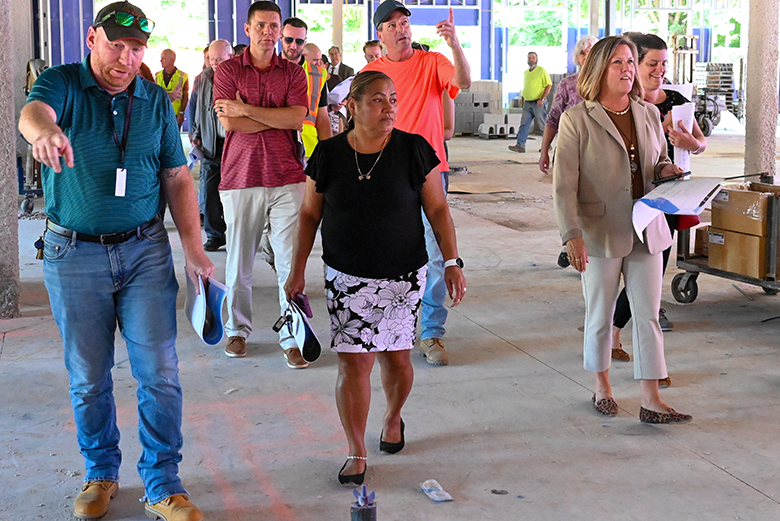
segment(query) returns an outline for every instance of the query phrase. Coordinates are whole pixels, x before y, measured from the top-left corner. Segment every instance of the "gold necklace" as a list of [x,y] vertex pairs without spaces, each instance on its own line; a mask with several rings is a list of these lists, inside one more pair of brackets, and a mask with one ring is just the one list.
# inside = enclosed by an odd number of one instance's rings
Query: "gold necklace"
[[358,179],[360,181],[370,179],[373,171],[382,155],[383,151],[387,144],[392,133],[392,131],[385,139],[381,148],[378,156],[371,168],[366,174],[363,174],[360,168],[358,160],[357,145],[357,135],[353,133],[353,139],[355,146],[354,150],[356,166],[359,174]]
[[631,106],[629,101],[629,105],[622,111],[615,111],[609,108],[602,104],[602,107],[607,111],[613,114],[618,115],[624,115],[629,111]]

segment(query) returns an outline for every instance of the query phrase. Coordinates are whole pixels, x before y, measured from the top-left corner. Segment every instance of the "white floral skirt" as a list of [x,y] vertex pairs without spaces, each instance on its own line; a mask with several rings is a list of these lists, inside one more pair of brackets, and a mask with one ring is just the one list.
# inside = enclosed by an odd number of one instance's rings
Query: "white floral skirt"
[[359,277],[346,274],[325,265],[325,286],[327,301],[331,322],[331,347],[335,352],[354,353],[377,351],[389,351],[408,350],[413,349],[416,329],[417,313],[420,306],[427,279],[427,265],[395,279],[376,279]]

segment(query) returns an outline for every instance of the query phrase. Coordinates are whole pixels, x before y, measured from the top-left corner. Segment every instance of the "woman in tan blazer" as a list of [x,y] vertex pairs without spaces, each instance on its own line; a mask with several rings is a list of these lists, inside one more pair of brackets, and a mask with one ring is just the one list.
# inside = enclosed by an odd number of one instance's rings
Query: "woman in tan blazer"
[[609,374],[612,344],[611,325],[621,274],[624,279],[633,313],[634,376],[641,381],[640,421],[650,423],[677,423],[691,421],[691,416],[677,412],[662,401],[658,389],[658,380],[667,377],[662,336],[658,318],[662,287],[662,252],[673,243],[663,215],[652,221],[640,238],[636,235],[632,223],[633,203],[652,189],[654,179],[671,176],[682,171],[669,161],[658,109],[642,100],[642,88],[636,75],[636,46],[624,37],[607,37],[596,43],[587,57],[578,82],[578,92],[585,101],[563,113],[560,120],[558,150],[554,167],[554,202],[560,231],[572,265],[581,275],[586,307],[584,342],[584,368],[596,373],[595,393],[592,400],[597,411],[608,416],[617,415],[618,407],[612,396]]

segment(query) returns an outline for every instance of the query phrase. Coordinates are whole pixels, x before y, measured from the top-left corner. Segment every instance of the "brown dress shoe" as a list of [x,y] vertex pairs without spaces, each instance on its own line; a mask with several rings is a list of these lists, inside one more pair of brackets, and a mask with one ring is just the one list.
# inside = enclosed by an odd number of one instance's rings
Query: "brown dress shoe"
[[289,349],[285,349],[283,353],[288,367],[292,369],[302,369],[308,367],[309,363],[305,361],[299,349],[297,348],[291,348]]
[[423,355],[429,364],[435,366],[444,366],[448,365],[448,354],[445,350],[443,340],[439,338],[430,338],[428,339],[424,339],[420,341],[420,346]]
[[231,336],[225,349],[225,354],[229,357],[245,357],[247,353],[246,341],[243,337],[239,336]]
[[172,521],[202,521],[204,517],[201,511],[194,504],[189,501],[188,496],[182,494],[170,496],[157,503],[153,504],[145,503],[145,513],[148,518],[153,520]]
[[110,481],[89,481],[84,483],[81,491],[78,495],[74,502],[74,510],[73,514],[75,518],[89,520],[101,518],[107,513],[109,506],[110,500],[114,498],[118,491],[118,483]]
[[611,351],[611,358],[614,360],[626,362],[630,361],[630,356],[622,347],[622,343],[620,343],[618,348],[613,348]]

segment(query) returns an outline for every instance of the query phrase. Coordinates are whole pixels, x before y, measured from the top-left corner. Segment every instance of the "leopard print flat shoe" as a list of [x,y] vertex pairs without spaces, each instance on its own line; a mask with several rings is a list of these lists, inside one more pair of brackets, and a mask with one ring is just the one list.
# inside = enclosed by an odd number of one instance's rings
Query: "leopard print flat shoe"
[[668,413],[661,413],[640,407],[639,420],[644,423],[657,424],[680,423],[687,423],[691,421],[692,417],[691,415],[679,413],[672,408],[671,407],[667,408]]
[[607,416],[613,417],[617,415],[618,411],[618,406],[612,397],[606,398],[596,401],[596,396],[597,395],[593,394],[592,400],[594,408],[601,414]]

